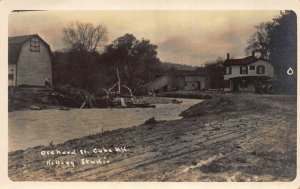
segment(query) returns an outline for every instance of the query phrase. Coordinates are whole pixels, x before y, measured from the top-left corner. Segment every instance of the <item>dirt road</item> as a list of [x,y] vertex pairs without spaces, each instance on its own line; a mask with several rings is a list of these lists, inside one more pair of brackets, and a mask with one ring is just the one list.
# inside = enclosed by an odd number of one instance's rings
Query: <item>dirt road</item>
[[[186,118],[181,120],[171,121],[165,121],[102,133],[66,142],[58,145],[40,146],[22,151],[16,151],[9,154],[9,176],[12,180],[57,181],[292,181],[296,175],[296,97],[292,96],[231,95],[225,95],[211,99],[194,106],[181,114]],[[49,160],[63,162],[74,162],[75,166],[59,165],[49,165]],[[75,150],[75,154],[66,155],[56,154],[57,150],[62,151]],[[115,147],[124,147],[129,151],[121,152],[114,151]],[[41,155],[46,151],[55,153],[53,155]],[[112,150],[112,152],[103,152],[103,148]],[[87,153],[81,155],[80,150],[84,149]],[[96,163],[101,158],[102,164]],[[88,159],[89,163],[81,164]],[[90,160],[95,161],[92,165]]]

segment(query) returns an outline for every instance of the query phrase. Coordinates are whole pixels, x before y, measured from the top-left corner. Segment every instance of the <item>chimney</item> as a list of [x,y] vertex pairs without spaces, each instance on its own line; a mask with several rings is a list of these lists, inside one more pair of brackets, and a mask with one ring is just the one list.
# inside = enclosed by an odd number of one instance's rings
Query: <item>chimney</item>
[[228,54],[227,52],[227,60],[229,60],[230,56],[229,52]]
[[252,51],[252,57],[255,57],[255,51]]

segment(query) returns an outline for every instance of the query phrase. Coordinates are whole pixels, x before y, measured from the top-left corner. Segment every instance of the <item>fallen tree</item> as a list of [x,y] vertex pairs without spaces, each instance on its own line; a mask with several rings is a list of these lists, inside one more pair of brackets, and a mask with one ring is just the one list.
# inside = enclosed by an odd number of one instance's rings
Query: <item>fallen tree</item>
[[50,97],[54,99],[59,105],[61,105],[69,107],[82,108],[86,107],[93,108],[96,100],[93,95],[94,94],[91,94],[87,91],[83,89],[79,89],[75,88],[70,85],[65,85],[67,86],[59,87],[54,87],[51,93],[50,92]]
[[[148,104],[150,103],[142,103],[138,102],[137,98],[133,95],[132,91],[129,87],[125,85],[121,85],[121,81],[118,69],[116,69],[117,76],[118,80],[113,86],[108,89],[103,89],[106,93],[106,98],[110,103],[113,107],[126,108],[132,108],[137,107],[141,108],[156,107],[153,105]],[[124,93],[124,89],[128,92],[126,93],[125,91]],[[117,89],[115,92],[114,89],[117,88]],[[122,90],[123,88],[123,92]]]
[[[125,85],[121,85],[118,68],[117,71],[118,82],[111,87],[107,89],[103,89],[107,94],[103,97],[94,97],[94,95],[83,89],[79,89],[75,88],[70,85],[68,85],[61,87],[54,87],[50,95],[57,103],[57,104],[68,107],[81,108],[109,108],[107,107],[114,108],[133,108],[137,107],[142,108],[156,107],[148,103],[138,102],[137,98],[134,96],[131,89]],[[123,92],[122,89],[126,89],[127,93]],[[114,89],[117,87],[116,92]]]

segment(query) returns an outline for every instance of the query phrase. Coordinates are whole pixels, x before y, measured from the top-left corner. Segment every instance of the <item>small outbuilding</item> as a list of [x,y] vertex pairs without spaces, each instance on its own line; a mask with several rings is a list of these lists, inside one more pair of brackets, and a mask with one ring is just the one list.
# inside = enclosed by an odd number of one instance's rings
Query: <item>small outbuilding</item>
[[208,75],[206,70],[204,69],[199,69],[197,70],[181,70],[160,76],[158,78],[142,87],[144,92],[159,92],[178,91],[200,91],[208,88],[209,84],[208,83]]

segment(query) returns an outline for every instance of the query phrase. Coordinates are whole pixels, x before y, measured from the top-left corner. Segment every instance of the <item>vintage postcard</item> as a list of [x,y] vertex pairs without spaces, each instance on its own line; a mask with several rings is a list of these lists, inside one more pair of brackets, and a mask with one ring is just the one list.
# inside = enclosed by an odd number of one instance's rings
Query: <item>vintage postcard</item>
[[103,183],[120,182],[168,182],[211,183],[215,182],[234,183],[262,182],[271,184],[279,182],[287,186],[295,181],[297,173],[297,11],[291,8],[210,10],[158,10],[130,10],[96,9],[90,10],[46,9],[17,9],[10,10],[7,16],[8,31],[5,41],[7,62],[4,62],[7,76],[5,87],[7,92],[7,165],[7,175],[11,183],[22,183],[26,181],[36,181],[43,183],[50,181],[57,183],[74,181]]

